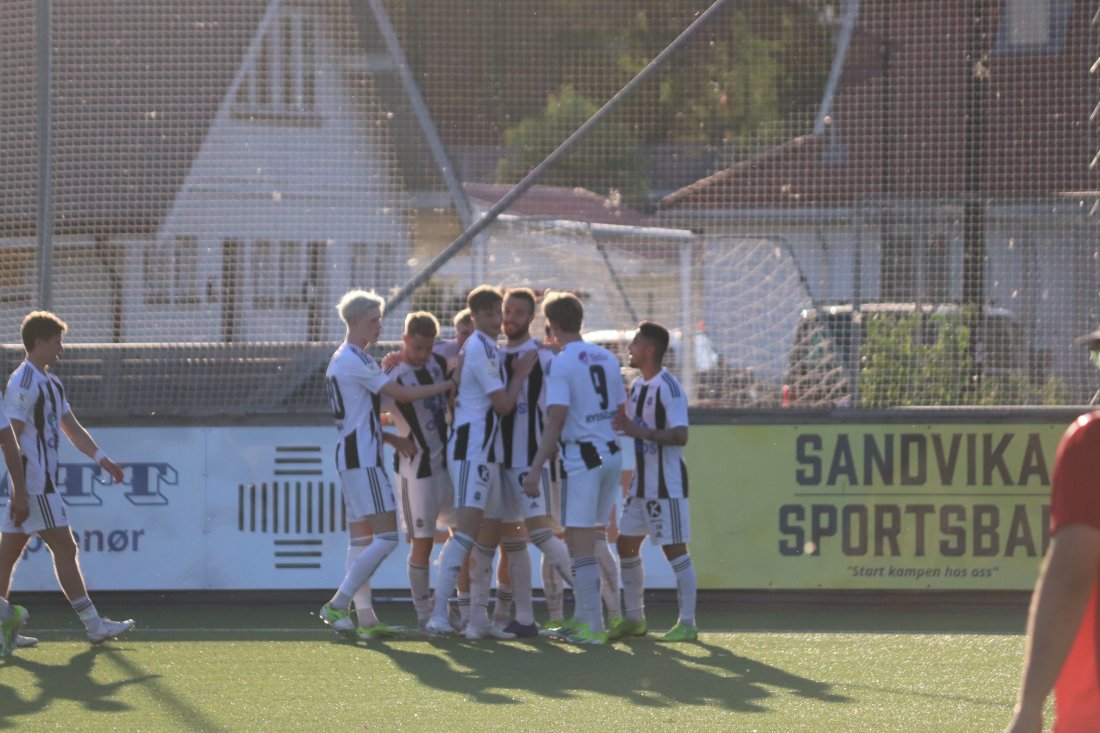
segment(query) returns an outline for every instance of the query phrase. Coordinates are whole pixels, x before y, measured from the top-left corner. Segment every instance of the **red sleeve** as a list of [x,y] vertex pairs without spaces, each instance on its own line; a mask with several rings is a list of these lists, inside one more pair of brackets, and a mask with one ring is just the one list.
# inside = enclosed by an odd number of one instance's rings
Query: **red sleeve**
[[1100,412],[1094,412],[1080,417],[1068,428],[1062,439],[1057,452],[1052,484],[1051,532],[1056,533],[1060,527],[1070,524],[1084,524],[1100,529]]

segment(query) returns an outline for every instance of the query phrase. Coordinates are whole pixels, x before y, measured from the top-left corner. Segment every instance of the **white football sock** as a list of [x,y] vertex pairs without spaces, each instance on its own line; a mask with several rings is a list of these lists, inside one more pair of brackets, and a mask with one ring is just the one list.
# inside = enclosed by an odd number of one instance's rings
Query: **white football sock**
[[695,626],[697,587],[697,575],[690,554],[686,553],[670,562],[676,576],[679,617],[678,623],[688,626]]
[[638,621],[644,619],[644,598],[645,578],[641,555],[630,558],[621,558],[620,563],[622,578],[622,590],[625,618],[632,621]]

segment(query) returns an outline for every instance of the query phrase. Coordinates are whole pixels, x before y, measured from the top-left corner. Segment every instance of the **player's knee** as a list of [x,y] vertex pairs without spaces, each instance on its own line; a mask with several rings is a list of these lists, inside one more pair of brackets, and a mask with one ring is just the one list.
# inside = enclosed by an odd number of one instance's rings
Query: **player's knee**
[[676,543],[662,546],[662,550],[666,558],[671,561],[684,555],[687,554],[688,550],[686,543]]

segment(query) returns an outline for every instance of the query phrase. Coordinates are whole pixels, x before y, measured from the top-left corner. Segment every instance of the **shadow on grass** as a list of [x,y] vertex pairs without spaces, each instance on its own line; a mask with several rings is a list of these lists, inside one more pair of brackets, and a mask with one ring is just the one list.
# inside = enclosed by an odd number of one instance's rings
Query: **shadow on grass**
[[851,698],[831,692],[830,685],[793,674],[772,665],[735,654],[722,647],[702,642],[678,645],[658,644],[646,638],[607,647],[571,647],[543,640],[528,644],[477,642],[458,640],[432,641],[430,650],[419,651],[412,645],[371,645],[368,650],[390,658],[393,662],[428,688],[457,694],[475,702],[494,704],[523,704],[525,694],[566,701],[590,692],[649,708],[673,708],[684,705],[717,707],[732,712],[767,712],[766,701],[778,688],[804,698],[833,703],[849,703]]
[[122,688],[154,679],[156,675],[141,675],[139,670],[129,678],[108,683],[96,682],[92,677],[92,670],[101,655],[110,653],[106,647],[93,647],[74,656],[64,665],[53,665],[43,664],[22,656],[14,656],[7,661],[7,666],[20,668],[34,675],[36,694],[28,698],[21,697],[14,688],[0,683],[0,728],[20,727],[17,719],[38,713],[53,702],[59,700],[69,700],[78,703],[91,712],[118,712],[132,709],[130,705],[114,698]]

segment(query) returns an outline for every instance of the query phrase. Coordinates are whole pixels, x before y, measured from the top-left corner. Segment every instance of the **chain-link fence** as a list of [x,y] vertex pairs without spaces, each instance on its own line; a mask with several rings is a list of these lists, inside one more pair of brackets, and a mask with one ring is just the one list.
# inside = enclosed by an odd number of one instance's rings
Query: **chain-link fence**
[[[637,321],[651,318],[674,328],[674,361],[698,406],[754,409],[1086,403],[1100,380],[1073,339],[1100,321],[1100,162],[1100,2],[1080,0],[863,0],[640,1],[354,0],[9,0],[0,6],[0,172],[0,326],[13,344],[24,313],[45,306],[69,321],[68,353],[59,366],[84,416],[181,416],[324,411],[319,371],[343,331],[332,307],[344,290],[361,287],[396,296],[383,337],[395,340],[408,309],[429,308],[447,324],[477,283],[571,290],[584,299],[590,336],[620,351]],[[595,124],[544,168],[547,157],[588,120]],[[456,250],[463,231],[488,224]],[[21,356],[13,346],[4,351],[8,368]]]

